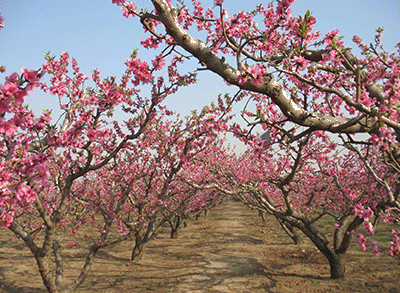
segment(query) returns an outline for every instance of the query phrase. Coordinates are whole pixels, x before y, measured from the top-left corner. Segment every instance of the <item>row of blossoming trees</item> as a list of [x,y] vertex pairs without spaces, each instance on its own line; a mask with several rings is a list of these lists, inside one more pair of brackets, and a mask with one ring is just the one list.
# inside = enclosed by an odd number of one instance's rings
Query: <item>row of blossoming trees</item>
[[[376,158],[376,148],[372,147],[360,150],[349,146],[350,150],[338,147],[326,137],[322,138],[315,134],[309,134],[305,137],[289,144],[288,139],[265,142],[253,140],[250,149],[240,156],[225,154],[229,159],[219,159],[215,157],[204,158],[203,172],[211,174],[188,182],[194,187],[201,189],[214,189],[237,198],[249,206],[260,211],[274,216],[288,235],[298,244],[301,240],[301,234],[309,238],[319,251],[326,257],[331,269],[331,278],[345,278],[345,255],[353,238],[357,239],[360,246],[378,256],[380,251],[376,242],[367,240],[366,235],[374,234],[374,226],[378,216],[386,223],[392,223],[398,221],[398,212],[387,205],[388,201],[387,190],[374,178],[379,174],[384,177],[386,183],[396,195],[399,191],[398,182],[400,176]],[[398,243],[395,239],[391,247],[391,255],[398,255]],[[321,223],[322,218],[325,223],[329,217],[330,226]]]
[[[215,0],[213,8],[204,9],[199,1],[181,4],[175,7],[167,0],[151,0],[155,10],[151,12],[138,9],[133,2],[112,1],[121,6],[125,17],[138,17],[150,36],[141,43],[148,49],[167,48],[181,49],[199,61],[202,70],[209,70],[240,90],[233,100],[249,99],[242,115],[247,122],[247,130],[235,124],[230,128],[249,145],[248,151],[238,159],[224,152],[210,160],[202,159],[210,175],[188,181],[192,186],[201,189],[214,189],[236,196],[249,205],[274,215],[288,232],[296,239],[294,227],[302,231],[329,260],[332,279],[345,277],[344,256],[357,227],[363,225],[367,233],[373,233],[372,217],[380,217],[386,222],[398,222],[400,214],[398,179],[400,168],[400,125],[399,121],[400,77],[399,47],[396,53],[387,53],[380,42],[383,30],[378,28],[374,43],[364,44],[359,37],[352,38],[358,51],[346,48],[338,32],[334,30],[323,36],[313,30],[316,20],[308,10],[303,16],[293,17],[290,6],[295,0],[283,0],[256,7],[253,11],[229,15],[222,0]],[[332,216],[336,224],[332,243],[316,227],[314,223],[326,215]],[[399,231],[393,230],[392,255],[399,255],[400,245]],[[265,132],[262,137],[266,142],[260,143],[251,131],[259,124]],[[367,249],[367,240],[360,232],[357,236],[361,247]],[[371,242],[373,254],[378,254],[377,245]]]
[[[94,71],[91,80],[81,72],[75,59],[70,60],[68,53],[63,53],[59,59],[47,55],[47,59],[40,71],[22,70],[22,74],[12,73],[1,88],[1,102],[2,116],[0,122],[1,140],[0,222],[26,243],[36,261],[44,284],[49,292],[73,291],[83,282],[97,253],[101,249],[120,242],[133,239],[132,260],[140,258],[147,244],[164,224],[170,223],[171,237],[175,237],[178,230],[187,218],[222,201],[225,195],[214,191],[201,191],[193,188],[185,182],[188,167],[196,156],[211,149],[220,141],[219,134],[226,130],[230,105],[209,105],[183,119],[175,116],[162,103],[167,96],[195,81],[195,74],[180,75],[176,69],[179,58],[173,57],[168,67],[167,83],[162,76],[155,77],[155,71],[160,69],[161,58],[155,59],[152,67],[140,60],[134,52],[126,62],[126,71],[119,82],[113,77],[102,80],[99,71]],[[64,261],[62,249],[66,244],[76,247],[90,246],[78,277],[70,284],[63,283]],[[61,116],[54,120],[49,109],[37,118],[24,102],[30,92],[37,87],[59,100]],[[149,97],[142,97],[139,88],[145,86],[150,87]],[[45,82],[46,75],[50,81]]]
[[[323,37],[313,31],[314,17],[308,12],[302,17],[292,17],[289,0],[278,1],[276,5],[259,6],[252,12],[229,15],[221,1],[215,1],[214,9],[204,9],[200,2],[192,1],[192,12],[181,4],[175,8],[167,0],[153,0],[154,11],[139,11],[133,2],[112,0],[121,6],[125,17],[138,16],[150,37],[141,43],[146,48],[161,49],[150,65],[133,53],[126,62],[126,70],[119,81],[113,77],[102,79],[96,70],[90,79],[80,71],[77,62],[64,52],[59,59],[49,56],[39,71],[22,70],[21,74],[11,74],[0,89],[1,174],[0,179],[0,222],[26,243],[36,260],[44,283],[49,292],[73,290],[83,282],[99,249],[133,238],[132,259],[140,258],[147,244],[164,224],[169,224],[174,238],[180,226],[190,215],[217,204],[226,196],[233,195],[252,207],[274,215],[292,238],[297,241],[299,230],[329,259],[332,278],[343,278],[345,274],[344,256],[354,235],[362,247],[372,246],[373,253],[378,254],[378,247],[355,230],[362,225],[368,234],[373,232],[373,217],[380,217],[387,222],[396,222],[400,213],[398,177],[400,168],[398,105],[399,95],[399,54],[385,52],[380,42],[380,30],[374,44],[368,45],[355,38],[361,57],[355,57],[334,31]],[[184,59],[184,51],[200,62],[201,69],[210,70],[240,90],[234,97],[227,96],[184,119],[174,116],[164,105],[165,98],[197,80],[194,73],[181,74],[177,68]],[[70,284],[64,284],[62,244],[66,240],[70,246],[90,245],[80,276]],[[59,100],[61,116],[54,120],[50,110],[37,117],[24,103],[29,93],[39,89]],[[239,157],[225,149],[220,138],[229,129],[247,144],[248,150]],[[228,124],[232,103],[247,98],[249,107],[242,114],[248,123],[248,128]],[[317,226],[317,221],[328,216],[334,219],[332,242]],[[397,231],[393,231],[392,254],[399,256],[400,239]],[[80,227],[95,226],[91,235],[79,236]],[[260,139],[251,132],[259,124],[266,133]],[[207,36],[204,42],[191,36],[198,31],[205,31]],[[147,98],[139,91],[145,87],[150,88]],[[368,138],[359,139],[354,133],[364,133]],[[262,25],[255,22],[262,17]]]

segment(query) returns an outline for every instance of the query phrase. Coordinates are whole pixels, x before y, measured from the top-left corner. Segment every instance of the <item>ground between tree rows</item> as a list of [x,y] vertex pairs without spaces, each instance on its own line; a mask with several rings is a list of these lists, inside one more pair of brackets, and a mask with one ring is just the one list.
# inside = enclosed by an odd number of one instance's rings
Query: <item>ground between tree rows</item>
[[[265,222],[261,221],[257,211],[250,210],[241,203],[229,200],[197,220],[191,220],[176,239],[169,239],[169,232],[167,228],[149,245],[142,260],[134,263],[129,260],[133,242],[125,242],[106,250],[100,252],[88,277],[77,292],[312,292],[400,292],[400,262],[390,257],[387,250],[378,258],[364,252],[354,243],[347,256],[347,279],[342,281],[330,280],[329,266],[325,258],[307,241],[300,245],[294,245],[288,237],[284,234],[274,217],[267,217]],[[7,229],[1,226],[0,255],[0,292],[46,292],[32,257],[22,242],[10,247],[12,236]],[[83,263],[73,260],[76,255],[84,253],[76,249],[65,248],[65,253],[68,258],[66,270],[66,278],[77,272]]]

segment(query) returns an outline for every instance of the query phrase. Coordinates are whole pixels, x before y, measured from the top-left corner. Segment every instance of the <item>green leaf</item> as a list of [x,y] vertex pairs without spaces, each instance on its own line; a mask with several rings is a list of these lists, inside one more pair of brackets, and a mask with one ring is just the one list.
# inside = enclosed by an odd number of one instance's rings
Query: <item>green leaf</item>
[[49,51],[45,53],[45,59],[46,61],[50,61],[54,60],[56,56],[55,55],[51,55],[50,51]]
[[142,7],[138,6],[136,7],[139,8],[141,10],[141,14],[145,14],[148,13],[148,8],[150,7],[146,7],[144,10]]

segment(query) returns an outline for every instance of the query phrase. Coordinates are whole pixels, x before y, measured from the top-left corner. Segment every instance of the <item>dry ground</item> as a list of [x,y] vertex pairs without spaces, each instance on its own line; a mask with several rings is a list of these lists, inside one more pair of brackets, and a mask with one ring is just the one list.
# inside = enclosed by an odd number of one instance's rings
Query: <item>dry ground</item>
[[[400,292],[400,262],[390,257],[387,250],[378,258],[363,252],[354,244],[347,258],[347,279],[343,281],[329,280],[329,267],[324,257],[308,242],[299,246],[293,245],[290,240],[282,231],[274,218],[268,218],[266,222],[261,222],[257,212],[248,209],[238,202],[228,201],[197,220],[190,221],[188,226],[182,230],[178,239],[170,239],[167,229],[149,245],[142,261],[135,263],[129,262],[132,244],[126,242],[100,252],[88,278],[77,292],[240,292],[363,292]],[[34,261],[22,243],[13,241],[8,230],[0,228],[0,292],[45,292]],[[65,267],[67,278],[78,274],[77,270],[82,264],[77,256],[84,256],[83,252],[75,249],[66,251],[67,260]]]

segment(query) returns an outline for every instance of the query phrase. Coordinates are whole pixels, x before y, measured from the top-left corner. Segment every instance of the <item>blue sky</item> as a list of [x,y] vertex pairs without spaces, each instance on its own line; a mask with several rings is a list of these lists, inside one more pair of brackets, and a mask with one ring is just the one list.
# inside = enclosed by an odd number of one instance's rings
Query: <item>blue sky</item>
[[[124,18],[120,9],[109,0],[4,0],[0,0],[0,12],[5,19],[5,28],[0,31],[0,65],[5,65],[7,69],[6,74],[0,74],[0,83],[4,82],[4,76],[16,71],[21,67],[31,69],[39,69],[44,60],[44,54],[48,51],[58,56],[62,51],[68,51],[72,57],[76,58],[83,72],[88,75],[96,68],[102,72],[102,78],[111,75],[120,76],[125,69],[124,62],[133,50],[140,47],[140,42],[144,36],[143,29],[137,18]],[[333,29],[338,29],[345,38],[346,46],[352,46],[351,39],[356,33],[366,42],[372,42],[376,28],[384,27],[385,31],[383,40],[387,50],[392,51],[396,43],[400,42],[400,0],[377,0],[298,0],[292,7],[294,15],[304,15],[308,8],[318,20],[316,26],[323,34]],[[185,115],[193,108],[199,108],[213,100],[219,93],[234,92],[233,88],[227,86],[213,74],[200,72],[198,85],[184,89],[168,99],[166,103],[171,108]],[[224,5],[232,15],[240,10],[251,10],[263,0],[225,0]],[[49,102],[40,92],[34,94],[28,102],[36,111],[46,107]],[[149,60],[155,51],[140,50],[140,58]],[[152,6],[150,0],[140,0],[135,3],[142,7]],[[212,6],[214,1],[208,0],[203,2],[205,6]]]

